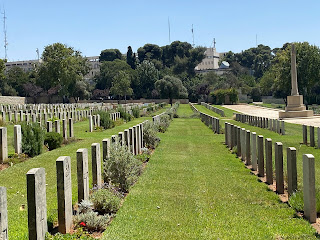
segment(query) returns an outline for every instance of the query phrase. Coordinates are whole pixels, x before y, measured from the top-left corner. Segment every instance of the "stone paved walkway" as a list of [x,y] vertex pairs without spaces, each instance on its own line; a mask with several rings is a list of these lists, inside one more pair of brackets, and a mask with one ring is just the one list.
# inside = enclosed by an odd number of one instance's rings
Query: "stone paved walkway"
[[[256,116],[271,118],[276,119],[279,117],[279,111],[281,110],[275,109],[267,108],[251,105],[224,105],[223,107],[237,111],[246,114]],[[303,125],[304,124],[313,126],[318,127],[320,127],[320,116],[313,116],[315,117],[305,118],[300,118],[284,119],[285,122],[299,124]]]

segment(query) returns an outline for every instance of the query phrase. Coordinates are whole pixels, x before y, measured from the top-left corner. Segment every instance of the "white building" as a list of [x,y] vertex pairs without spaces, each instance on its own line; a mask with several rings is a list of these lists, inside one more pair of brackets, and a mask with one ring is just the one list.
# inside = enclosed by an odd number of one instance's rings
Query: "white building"
[[[5,71],[7,72],[8,71],[12,68],[15,67],[19,67],[23,69],[25,73],[33,70],[37,64],[41,64],[42,60],[40,58],[39,62],[38,60],[33,60],[17,61],[9,62],[5,63],[5,67],[6,67]],[[87,80],[92,79],[96,74],[100,72],[100,67],[99,56],[93,56],[91,57],[86,57],[86,58],[88,61],[90,69],[89,73],[84,77]]]
[[195,68],[196,71],[206,70],[210,70],[219,69],[219,62],[220,56],[218,52],[217,53],[216,48],[207,48],[204,54],[205,54],[205,57],[200,64],[198,64]]

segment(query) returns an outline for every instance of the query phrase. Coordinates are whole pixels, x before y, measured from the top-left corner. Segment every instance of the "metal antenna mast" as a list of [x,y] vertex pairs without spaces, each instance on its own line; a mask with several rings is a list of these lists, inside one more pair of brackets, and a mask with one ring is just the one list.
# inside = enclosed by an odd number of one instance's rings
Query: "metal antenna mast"
[[36,51],[38,59],[38,63],[40,60],[39,53],[39,49],[37,47]]
[[168,23],[169,37],[169,44],[171,44],[170,33],[170,21],[168,16]]
[[193,45],[192,44],[193,48],[195,46],[194,41],[194,34],[193,23],[192,26],[191,32],[192,31]]
[[215,48],[216,42],[214,37],[213,42],[213,48]]
[[4,9],[2,13],[3,15],[3,25],[4,37],[4,41],[5,55],[5,59],[7,59],[7,53],[8,47],[7,36],[6,21],[7,17],[6,16],[5,10]]

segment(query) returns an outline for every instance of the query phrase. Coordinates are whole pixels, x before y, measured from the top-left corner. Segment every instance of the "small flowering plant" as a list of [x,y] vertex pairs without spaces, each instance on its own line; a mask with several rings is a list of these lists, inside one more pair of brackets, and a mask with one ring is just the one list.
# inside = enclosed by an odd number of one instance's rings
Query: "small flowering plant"
[[85,222],[81,222],[78,224],[82,227],[85,227],[86,226]]

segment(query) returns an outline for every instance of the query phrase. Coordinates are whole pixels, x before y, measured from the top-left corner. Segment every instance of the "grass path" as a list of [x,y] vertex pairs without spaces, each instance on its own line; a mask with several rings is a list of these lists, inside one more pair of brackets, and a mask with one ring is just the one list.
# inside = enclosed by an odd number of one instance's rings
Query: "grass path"
[[[167,132],[161,135],[161,142],[151,159],[145,172],[131,191],[117,215],[104,234],[104,239],[258,239],[315,239],[315,231],[308,222],[300,218],[294,217],[295,212],[285,204],[279,202],[277,195],[269,191],[266,185],[258,182],[256,177],[251,174],[249,170],[245,168],[242,162],[229,152],[223,144],[224,135],[214,135],[199,119],[177,118],[172,122]],[[178,115],[191,115],[192,111],[188,105],[180,105]]]
[[[111,137],[111,135],[116,134],[121,131],[151,118],[150,117],[136,118],[132,121],[108,130],[93,132],[92,133],[88,132],[89,125],[88,120],[74,124],[74,131],[76,138],[80,138],[81,140],[70,144],[52,151],[46,152],[27,161],[13,166],[0,172],[0,186],[7,187],[8,214],[9,226],[9,239],[28,239],[27,216],[27,206],[26,183],[26,174],[30,169],[40,167],[45,168],[46,172],[46,191],[48,220],[57,220],[57,207],[56,184],[56,170],[55,161],[60,156],[71,156],[72,187],[73,204],[77,202],[76,151],[80,148],[88,148],[89,164],[90,188],[92,179],[91,172],[91,144],[96,142],[101,144],[101,152],[102,150],[102,139]],[[25,205],[25,210],[20,210],[21,205]],[[165,109],[161,109],[156,114],[165,111]]]

